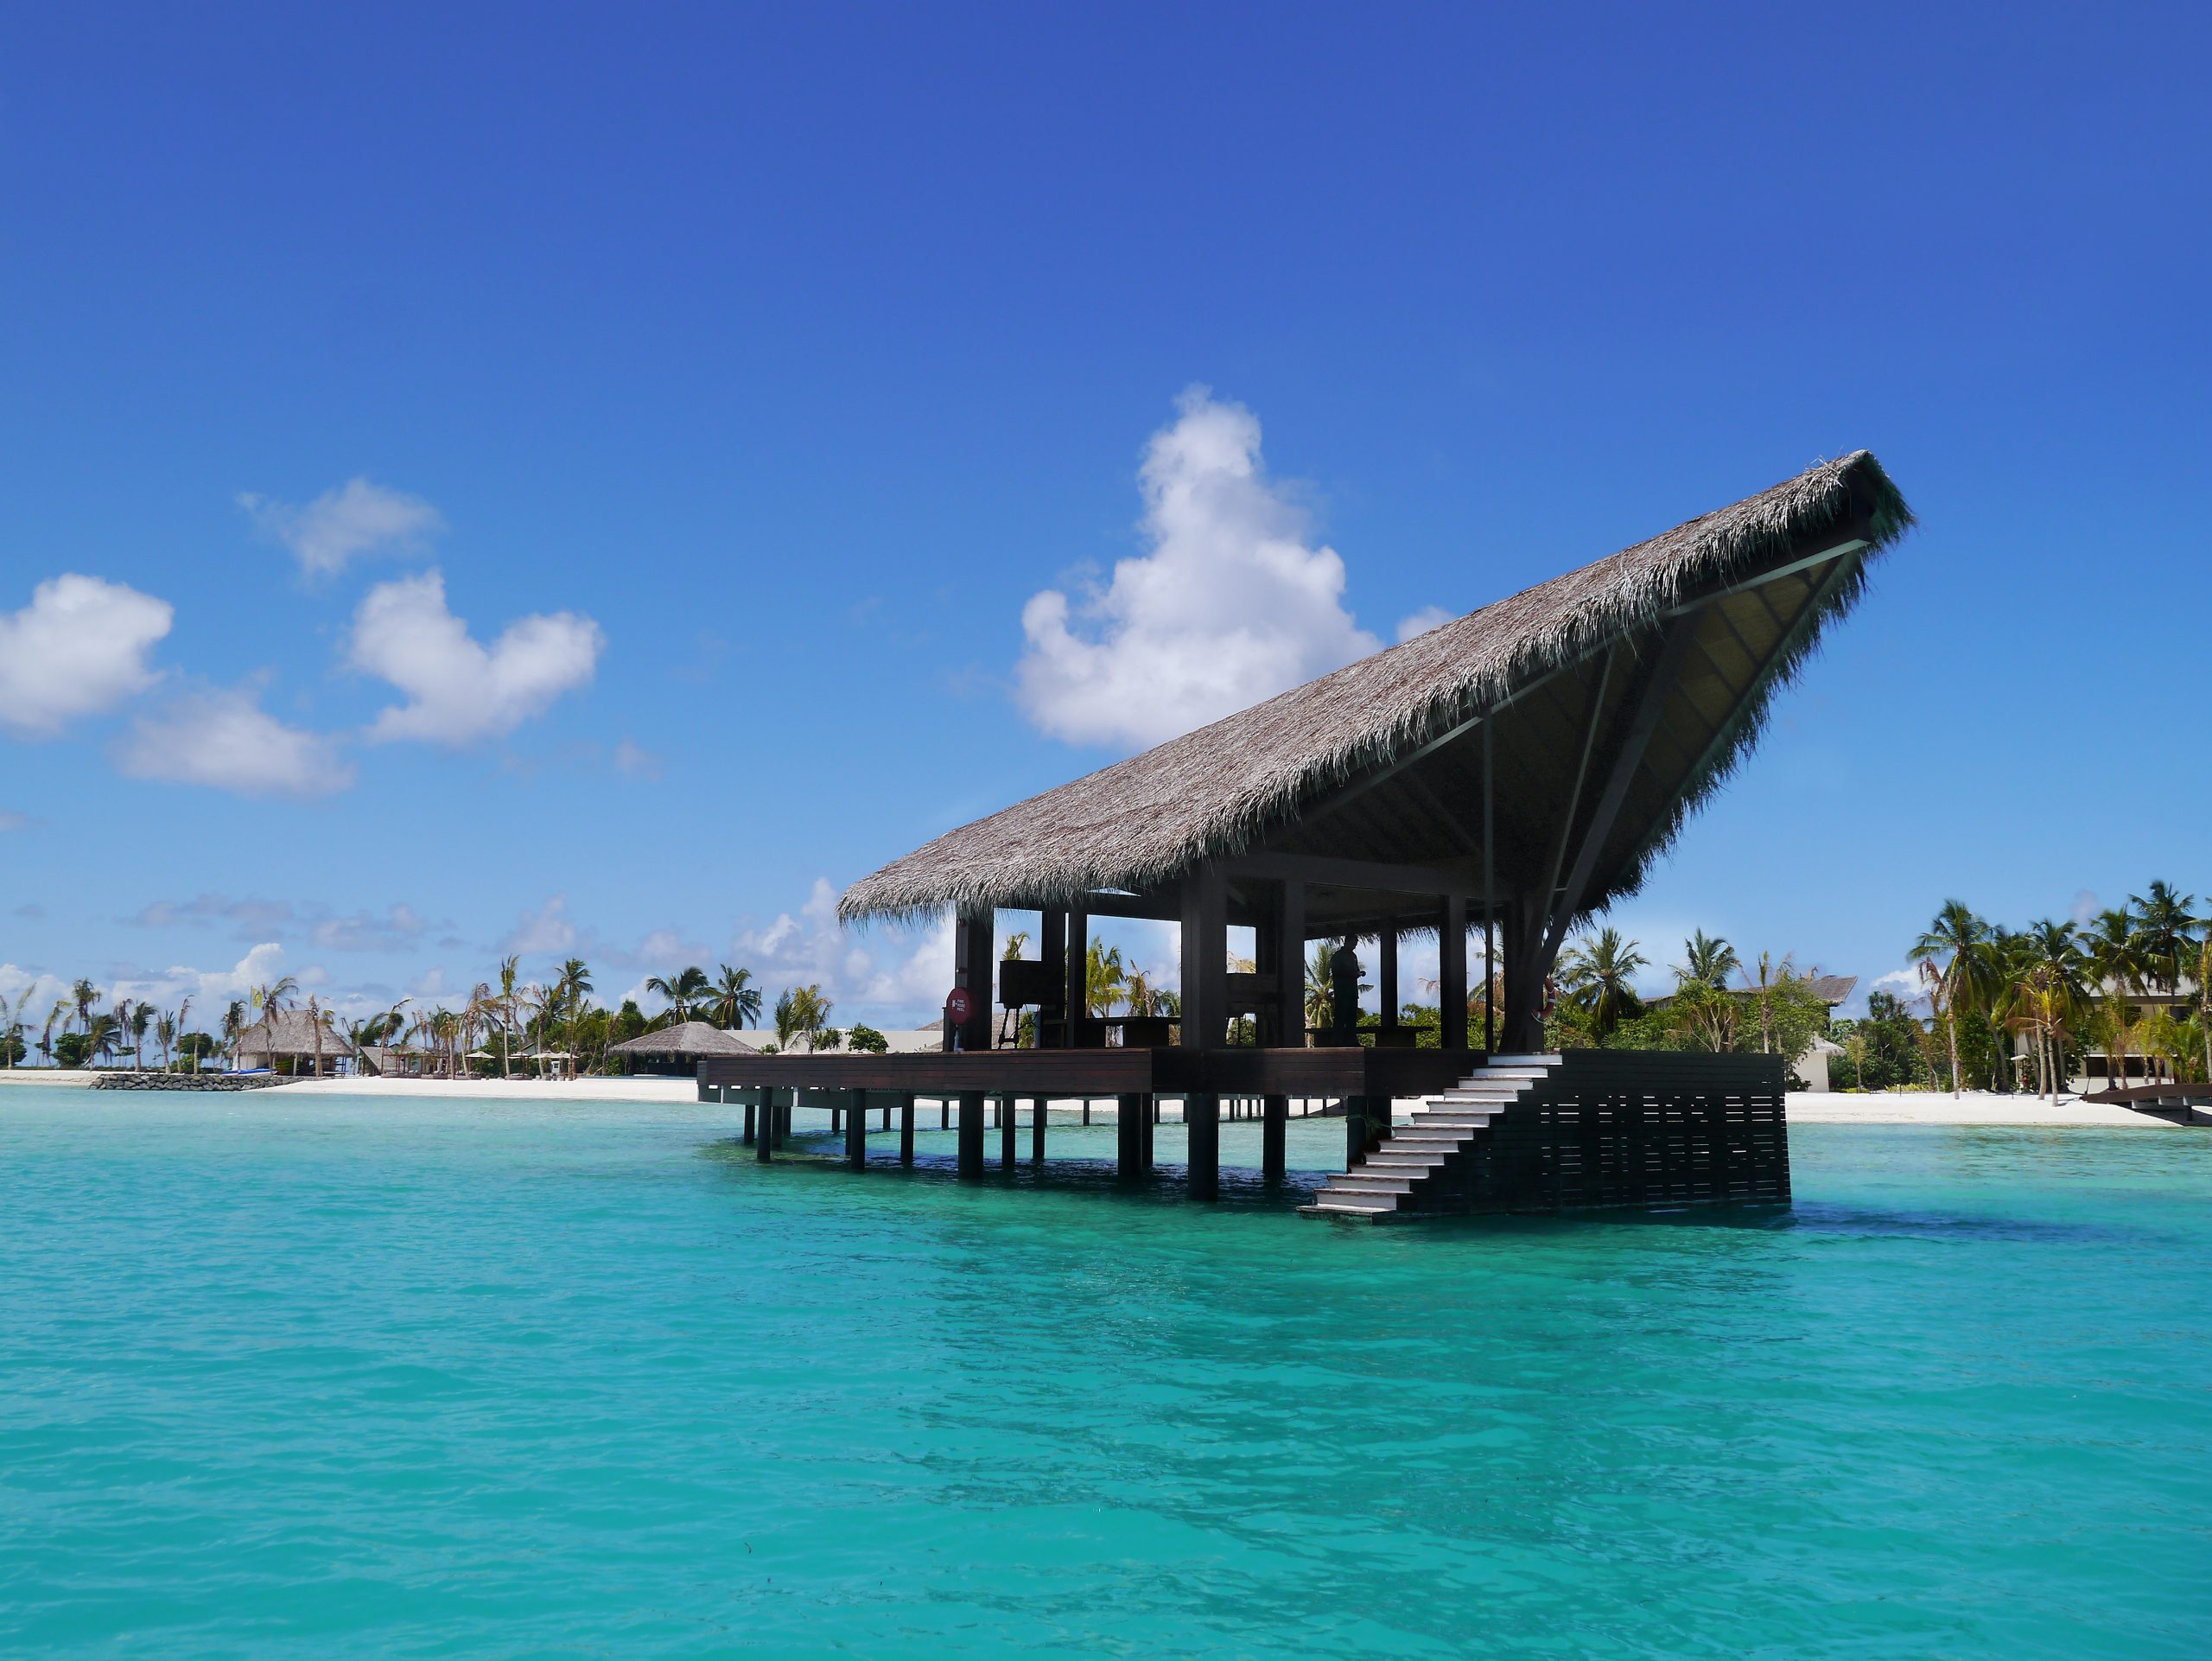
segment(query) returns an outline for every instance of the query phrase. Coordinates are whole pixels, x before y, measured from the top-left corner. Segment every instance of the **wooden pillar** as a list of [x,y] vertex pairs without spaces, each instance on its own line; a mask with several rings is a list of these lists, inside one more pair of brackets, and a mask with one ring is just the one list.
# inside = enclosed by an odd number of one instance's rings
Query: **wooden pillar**
[[1461,894],[1441,895],[1439,926],[1439,951],[1440,1043],[1446,1051],[1465,1048],[1468,1039],[1467,1007],[1468,976],[1465,902]]
[[[1063,995],[1056,1006],[1051,1002],[1037,1009],[1037,1047],[1046,1047],[1052,1044],[1046,1030],[1057,1014],[1064,1021],[1067,1012],[1065,1004],[1065,967],[1068,917],[1065,908],[1046,907],[1041,913],[1039,961],[1057,971]],[[1068,1043],[1068,1030],[1064,1024],[1058,1041],[1064,1046]]]
[[957,1173],[961,1177],[979,1177],[984,1170],[984,1093],[972,1091],[958,1093]]
[[950,1120],[951,1104],[949,1098],[940,1098],[940,1130],[950,1129]]
[[1189,1199],[1211,1201],[1218,1197],[1220,1098],[1217,1093],[1193,1092],[1185,1096],[1185,1114],[1188,1142],[1187,1187]]
[[829,1110],[830,1117],[830,1133],[833,1137],[837,1137],[842,1133],[844,1111],[842,1103],[833,1102]]
[[1495,721],[1486,717],[1483,724],[1483,837],[1484,958],[1484,1047],[1486,1053],[1497,1051],[1497,1003],[1502,993],[1497,983],[1494,840],[1493,735]]
[[1304,1047],[1306,1042],[1305,1002],[1306,912],[1304,883],[1290,877],[1276,886],[1271,930],[1278,943],[1279,967],[1274,1042],[1285,1047]]
[[1001,1162],[1002,1169],[1010,1172],[1016,1163],[1017,1126],[1019,1098],[1011,1095],[1002,1094],[999,1097],[1001,1142]]
[[751,1146],[755,1144],[756,1105],[753,1098],[753,1092],[748,1092],[744,1106],[742,1136],[742,1145]]
[[899,1162],[904,1167],[912,1167],[914,1161],[916,1107],[916,1097],[909,1091],[901,1095],[899,1104],[900,1123]]
[[1071,907],[1066,913],[1065,958],[1065,998],[1068,1024],[1067,1043],[1072,1047],[1077,1042],[1077,1023],[1089,1016],[1087,996],[1088,915],[1083,909]]
[[1287,1175],[1287,1128],[1289,1100],[1287,1094],[1270,1094],[1264,1098],[1262,1115],[1262,1180],[1271,1183],[1281,1182]]
[[1386,917],[1378,932],[1377,990],[1379,1008],[1379,1027],[1394,1029],[1400,1024],[1399,967],[1398,959],[1399,932],[1396,919]]
[[1218,864],[1204,863],[1187,874],[1182,884],[1180,926],[1181,1047],[1192,1049],[1220,1047],[1225,1040],[1227,953],[1225,883]]
[[849,1095],[849,1104],[845,1115],[845,1163],[853,1169],[863,1168],[865,1162],[867,1127],[866,1119],[866,1091],[854,1089]]
[[1133,1179],[1145,1174],[1143,1123],[1148,1116],[1147,1098],[1142,1095],[1125,1093],[1117,1097],[1116,1141],[1116,1175],[1125,1179]]
[[1363,1099],[1367,1132],[1367,1152],[1376,1152],[1393,1134],[1394,1101],[1389,1096],[1369,1096]]
[[764,1086],[760,1092],[759,1126],[756,1144],[756,1158],[760,1162],[770,1162],[775,1136],[776,1110],[773,1103],[774,1091]]
[[1154,1170],[1155,1129],[1160,1120],[1161,1110],[1158,1097],[1147,1093],[1141,1098],[1141,1108],[1139,1117],[1141,1132],[1138,1149],[1140,1171],[1148,1175]]
[[1046,1142],[1048,1117],[1046,1098],[1041,1095],[1032,1099],[1032,1143],[1031,1158],[1033,1163],[1041,1165],[1046,1160]]
[[954,984],[969,991],[970,1005],[969,1018],[956,1031],[957,1047],[964,1051],[988,1051],[993,1046],[993,980],[995,964],[994,939],[995,915],[990,909],[961,911],[956,922]]
[[881,1109],[882,1116],[880,1128],[884,1132],[888,1132],[892,1127],[892,1104],[887,1102]]

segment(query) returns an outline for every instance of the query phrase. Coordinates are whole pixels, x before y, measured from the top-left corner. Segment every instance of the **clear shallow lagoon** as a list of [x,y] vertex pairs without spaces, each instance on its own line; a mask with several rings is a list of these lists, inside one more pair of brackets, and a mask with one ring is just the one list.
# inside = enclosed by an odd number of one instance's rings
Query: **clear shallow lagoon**
[[[753,1164],[715,1108],[131,1096],[10,1087],[0,1118],[0,1654],[206,1657],[381,1655],[1949,1657],[2202,1657],[2212,1652],[2212,1136],[1802,1126],[1792,1136],[1800,1203],[1787,1215],[1341,1230],[1261,1207],[1245,1190],[1214,1211],[1076,1174],[963,1189],[946,1176]],[[1294,1154],[1323,1164],[1337,1127],[1293,1123]],[[1109,1130],[1053,1133],[1056,1153],[1112,1152]],[[1224,1159],[1256,1161],[1256,1126],[1224,1126]]]

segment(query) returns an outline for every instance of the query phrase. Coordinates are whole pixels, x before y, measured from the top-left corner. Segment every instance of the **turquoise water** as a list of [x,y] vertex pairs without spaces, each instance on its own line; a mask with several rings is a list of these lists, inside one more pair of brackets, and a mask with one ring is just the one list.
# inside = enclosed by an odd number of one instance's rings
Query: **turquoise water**
[[[2189,1657],[2212,1652],[2212,1137],[2178,1131],[1980,1131],[1801,1126],[1792,1136],[1800,1203],[1787,1215],[1344,1230],[1268,1210],[1239,1185],[1219,1210],[1114,1192],[1092,1172],[963,1187],[944,1175],[752,1163],[715,1108],[405,1103],[291,1096],[118,1098],[11,1087],[0,1105],[0,1654],[54,1656],[791,1656]],[[1294,1124],[1294,1154],[1324,1166],[1336,1126]],[[1055,1155],[1112,1151],[1108,1130],[1054,1132]],[[1224,1158],[1256,1161],[1255,1128],[1225,1127]]]

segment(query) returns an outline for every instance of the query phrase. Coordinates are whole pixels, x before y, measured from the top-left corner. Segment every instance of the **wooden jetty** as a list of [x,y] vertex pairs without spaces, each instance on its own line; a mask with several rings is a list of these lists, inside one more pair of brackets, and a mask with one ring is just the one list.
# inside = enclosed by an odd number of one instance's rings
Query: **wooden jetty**
[[[938,838],[853,885],[839,906],[846,921],[952,914],[956,923],[943,1053],[713,1057],[697,1068],[702,1093],[769,1113],[753,1143],[769,1159],[796,1101],[842,1109],[852,1161],[866,1157],[865,1110],[892,1109],[911,1128],[918,1097],[957,1102],[959,1172],[984,1173],[987,1103],[1112,1096],[1122,1106],[1121,1168],[1148,1171],[1154,1102],[1179,1097],[1188,1124],[1187,1190],[1194,1200],[1217,1196],[1222,1098],[1262,1101],[1264,1176],[1282,1177],[1282,1129],[1294,1096],[1344,1103],[1347,1168],[1306,1208],[1339,1217],[1787,1200],[1789,1183],[1779,1058],[1604,1051],[1540,1054],[1548,983],[1556,956],[1576,923],[1628,893],[1753,743],[1777,690],[1863,589],[1867,563],[1909,529],[1912,515],[1878,463],[1863,450]],[[1088,1007],[1084,969],[1093,918],[1150,918],[1179,929],[1181,984],[1179,1015],[1106,1018]],[[1313,940],[1338,941],[1338,1017],[1363,969],[1372,967],[1380,1028],[1307,1029],[1306,951]],[[1440,1045],[1425,1048],[1400,1021],[1399,945],[1414,932],[1437,938]],[[998,915],[1033,913],[1036,958],[1001,961]],[[1467,1022],[1471,932],[1494,970],[1476,1033]],[[1027,1014],[1030,1046],[1001,1043],[999,1009]],[[1250,930],[1251,967],[1231,971],[1230,930]]]

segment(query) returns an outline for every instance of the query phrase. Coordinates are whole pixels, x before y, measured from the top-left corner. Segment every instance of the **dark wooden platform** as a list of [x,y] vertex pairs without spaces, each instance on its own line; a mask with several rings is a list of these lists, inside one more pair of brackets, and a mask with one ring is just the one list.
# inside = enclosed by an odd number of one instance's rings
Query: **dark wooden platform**
[[1197,1049],[1167,1047],[1132,1048],[1021,1049],[944,1053],[793,1054],[709,1060],[699,1066],[701,1085],[734,1089],[888,1090],[937,1097],[974,1091],[993,1096],[1100,1097],[1125,1094],[1287,1095],[1310,1097],[1414,1097],[1448,1088],[1481,1062],[1481,1052],[1362,1047]]

